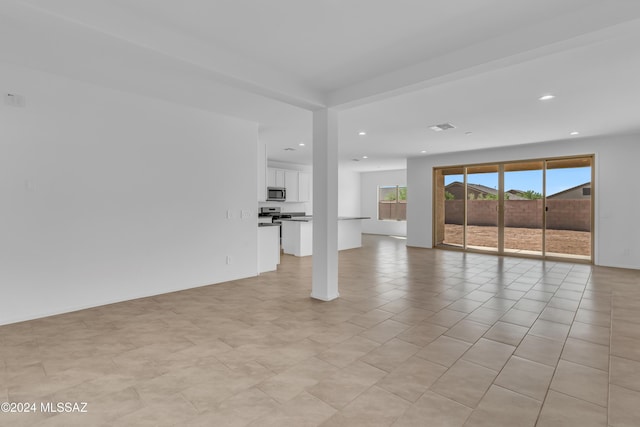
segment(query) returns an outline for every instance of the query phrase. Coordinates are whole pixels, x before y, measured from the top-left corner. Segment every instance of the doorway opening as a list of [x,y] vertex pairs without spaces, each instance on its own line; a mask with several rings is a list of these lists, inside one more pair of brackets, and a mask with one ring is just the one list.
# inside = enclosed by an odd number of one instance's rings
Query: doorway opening
[[593,205],[594,185],[593,154],[577,157],[531,160],[434,168],[434,247],[521,256],[570,259],[588,262],[592,262],[593,250]]

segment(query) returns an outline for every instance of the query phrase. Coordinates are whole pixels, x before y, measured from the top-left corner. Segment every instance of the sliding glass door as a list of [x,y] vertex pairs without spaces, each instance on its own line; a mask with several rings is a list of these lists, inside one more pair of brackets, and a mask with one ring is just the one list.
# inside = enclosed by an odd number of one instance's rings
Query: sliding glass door
[[545,245],[547,255],[569,257],[579,259],[591,259],[592,191],[592,177],[591,158],[581,158],[579,159],[570,159],[552,160],[546,162],[546,222]]
[[504,164],[504,253],[515,254],[542,255],[544,214],[543,185],[543,172],[544,164],[543,161],[523,162]]
[[470,167],[466,168],[467,183],[466,188],[466,247],[478,250],[498,251],[498,200],[499,170],[497,165]]
[[436,201],[434,234],[436,241],[436,245],[447,246],[458,248],[464,248],[465,199],[465,187],[464,168],[436,169],[434,182],[435,182],[434,192]]
[[591,155],[573,158],[550,159],[438,168],[434,169],[434,246],[511,255],[578,259],[590,261],[592,254],[592,193],[593,159]]

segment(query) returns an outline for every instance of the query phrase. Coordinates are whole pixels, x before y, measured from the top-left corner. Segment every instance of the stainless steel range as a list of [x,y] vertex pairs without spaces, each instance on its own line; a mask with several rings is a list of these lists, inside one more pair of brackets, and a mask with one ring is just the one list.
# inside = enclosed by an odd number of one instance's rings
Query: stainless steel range
[[280,215],[281,209],[280,207],[261,207],[258,216],[258,223],[273,222],[273,217],[277,217]]
[[264,222],[281,223],[281,219],[286,219],[299,216],[306,216],[306,212],[282,212],[280,207],[261,207],[258,216],[258,222]]

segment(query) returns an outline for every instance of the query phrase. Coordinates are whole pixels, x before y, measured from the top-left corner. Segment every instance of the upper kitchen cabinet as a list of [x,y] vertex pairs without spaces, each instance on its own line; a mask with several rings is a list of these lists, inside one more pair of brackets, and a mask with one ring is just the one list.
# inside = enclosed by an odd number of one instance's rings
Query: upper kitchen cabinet
[[275,187],[276,176],[275,175],[275,169],[271,168],[267,168],[266,179],[266,183],[267,187]]
[[286,187],[285,182],[285,171],[280,169],[268,168],[267,171],[267,187]]
[[280,170],[276,169],[275,178],[275,186],[278,187],[286,187],[286,174],[284,170]]
[[272,168],[267,168],[267,179],[266,177],[267,187],[282,187],[286,188],[286,202],[307,202],[311,201],[311,177],[310,173],[293,170],[289,170]]
[[310,175],[309,173],[299,172],[298,178],[299,188],[299,202],[306,202],[311,201],[311,194]]
[[299,172],[286,170],[284,172],[284,186],[286,189],[286,202],[299,202]]

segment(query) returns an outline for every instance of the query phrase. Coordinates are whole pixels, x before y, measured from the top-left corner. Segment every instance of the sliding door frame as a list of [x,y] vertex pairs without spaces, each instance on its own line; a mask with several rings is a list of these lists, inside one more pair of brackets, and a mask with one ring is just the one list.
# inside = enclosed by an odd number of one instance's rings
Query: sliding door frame
[[498,205],[497,209],[498,221],[498,238],[497,247],[499,255],[504,253],[504,227],[505,223],[504,214],[505,211],[504,206],[504,163],[498,164]]
[[[432,247],[439,249],[506,256],[593,264],[595,259],[595,196],[596,192],[595,173],[595,154],[578,155],[507,161],[433,167],[432,174],[433,183],[432,218]],[[590,217],[590,255],[588,260],[568,257],[546,255],[547,196],[546,192],[547,172],[547,161],[570,160],[572,159],[589,159],[591,176]],[[542,198],[543,202],[542,217],[542,250],[540,255],[505,252],[504,248],[505,202],[504,174],[505,170],[505,165],[531,162],[542,162]],[[471,248],[467,248],[468,176],[468,167],[498,165],[498,237],[497,252]],[[464,194],[463,213],[463,242],[461,247],[437,244],[437,238],[436,233],[438,216],[436,210],[437,203],[436,180],[438,170],[455,169],[463,169]]]

